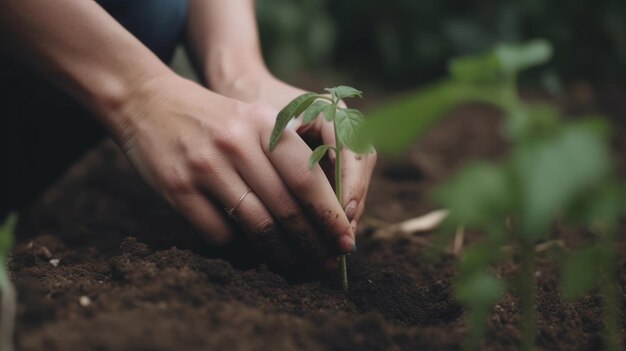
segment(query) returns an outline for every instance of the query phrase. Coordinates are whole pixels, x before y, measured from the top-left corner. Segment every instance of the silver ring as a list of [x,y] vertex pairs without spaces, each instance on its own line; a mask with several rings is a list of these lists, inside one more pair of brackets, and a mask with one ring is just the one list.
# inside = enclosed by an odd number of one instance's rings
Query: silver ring
[[240,205],[244,199],[252,190],[249,187],[242,195],[237,202],[233,208],[229,209],[225,209],[229,217],[234,218],[233,214],[237,209]]

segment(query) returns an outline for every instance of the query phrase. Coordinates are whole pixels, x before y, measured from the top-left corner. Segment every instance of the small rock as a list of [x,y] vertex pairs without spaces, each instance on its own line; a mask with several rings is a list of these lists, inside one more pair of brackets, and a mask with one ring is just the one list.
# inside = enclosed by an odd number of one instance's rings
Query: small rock
[[89,297],[87,296],[82,296],[79,298],[79,302],[80,306],[85,307],[87,307],[91,305],[91,301]]
[[49,260],[49,263],[55,267],[59,267],[58,266],[60,262],[60,259],[53,259]]

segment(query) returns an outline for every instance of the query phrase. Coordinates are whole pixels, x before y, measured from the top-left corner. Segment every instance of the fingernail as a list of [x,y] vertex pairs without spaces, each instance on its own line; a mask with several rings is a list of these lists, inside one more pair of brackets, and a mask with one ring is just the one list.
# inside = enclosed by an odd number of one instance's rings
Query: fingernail
[[356,235],[357,223],[357,221],[356,220],[352,220],[350,224],[350,227],[352,231],[354,234],[355,235]]
[[353,220],[356,213],[357,208],[357,204],[355,200],[351,200],[345,208],[345,213],[349,221],[351,221]]
[[351,251],[351,253],[355,253],[357,250],[356,242],[353,242],[352,245],[350,253]]
[[336,160],[336,154],[334,150],[329,150],[328,153],[330,162],[334,164]]

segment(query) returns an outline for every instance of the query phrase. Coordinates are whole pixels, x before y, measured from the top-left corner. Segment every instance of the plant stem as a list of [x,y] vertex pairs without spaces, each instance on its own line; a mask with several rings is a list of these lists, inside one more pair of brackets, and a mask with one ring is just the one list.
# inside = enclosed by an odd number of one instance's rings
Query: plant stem
[[0,318],[0,351],[14,351],[13,342],[14,323],[16,310],[16,295],[15,290],[8,276],[4,263],[4,259],[0,255],[0,291],[1,295],[0,304],[1,313]]
[[[333,122],[335,138],[336,142],[335,149],[336,158],[335,159],[335,193],[340,206],[342,206],[342,188],[341,181],[342,177],[341,164],[341,152],[343,148],[340,140],[338,134],[337,125]],[[347,266],[346,263],[346,255],[341,255],[340,257],[338,269],[338,274],[343,290],[348,290]]]
[[603,311],[605,322],[605,334],[604,336],[605,350],[610,351],[614,351],[621,350],[621,344],[619,328],[619,305],[617,296],[618,294],[618,288],[615,283],[613,274],[607,274],[602,278],[601,289],[604,298],[603,305]]
[[484,336],[486,327],[485,322],[489,310],[478,307],[473,309],[468,309],[466,316],[466,323],[469,327],[469,332],[467,340],[463,346],[463,350],[468,351],[474,351],[479,349],[481,342],[482,337]]
[[617,284],[617,271],[615,267],[617,260],[617,253],[615,247],[615,241],[613,237],[610,233],[605,233],[601,237],[602,250],[605,257],[605,268],[603,273],[600,278],[600,290],[603,297],[603,311],[605,323],[604,341],[605,345],[605,350],[610,351],[614,351],[621,350],[621,335],[619,327],[620,319],[620,305],[618,297],[619,288]]
[[533,350],[535,338],[535,315],[534,310],[535,284],[534,261],[534,248],[532,244],[522,244],[522,258],[519,279],[519,287],[520,311],[522,335],[522,350],[528,351]]

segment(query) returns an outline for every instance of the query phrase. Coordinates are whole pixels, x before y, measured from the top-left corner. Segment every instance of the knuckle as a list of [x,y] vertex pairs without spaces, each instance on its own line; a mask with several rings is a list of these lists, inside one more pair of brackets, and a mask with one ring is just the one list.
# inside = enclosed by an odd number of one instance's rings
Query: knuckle
[[225,125],[221,132],[214,137],[215,146],[221,151],[233,155],[243,154],[243,147],[244,143],[248,138],[248,130],[249,126],[239,121],[232,121]]
[[266,103],[258,102],[254,102],[256,103],[251,103],[249,106],[249,111],[250,115],[255,117],[256,118],[267,118],[267,116],[271,116],[273,114],[274,108],[270,105]]
[[180,168],[176,167],[171,167],[170,170],[165,173],[162,181],[164,189],[166,193],[171,195],[176,194],[180,195],[183,194],[190,194],[195,191],[195,187],[190,179]]
[[249,116],[254,123],[258,126],[264,130],[269,130],[273,129],[274,121],[275,123],[276,113],[275,109],[271,106],[267,104],[263,103],[254,103],[250,105]]
[[274,221],[273,218],[267,215],[263,214],[264,215],[258,215],[254,217],[251,221],[251,228],[253,233],[262,233],[266,232],[271,229],[274,225]]
[[293,191],[297,193],[308,194],[311,187],[311,184],[315,184],[318,177],[315,176],[315,172],[311,170],[306,169],[305,171],[297,173],[299,176],[293,180],[291,186]]
[[190,169],[196,172],[207,173],[211,173],[213,169],[213,163],[210,156],[208,154],[198,151],[188,153],[187,157],[187,161]]
[[278,215],[283,219],[292,219],[297,218],[300,211],[299,207],[291,197],[290,195],[286,194],[280,194],[276,198],[277,202],[281,204],[278,210]]

